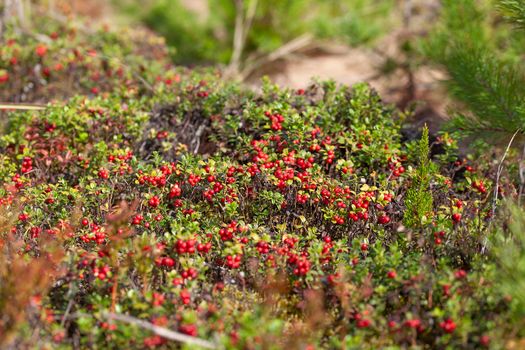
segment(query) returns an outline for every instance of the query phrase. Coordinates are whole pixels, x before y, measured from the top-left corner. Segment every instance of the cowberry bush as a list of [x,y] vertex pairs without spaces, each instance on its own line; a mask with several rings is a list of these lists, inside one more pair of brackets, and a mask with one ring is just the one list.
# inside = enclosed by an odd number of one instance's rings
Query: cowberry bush
[[[3,36],[0,51],[0,98],[2,102],[47,102],[51,99],[61,99],[68,98],[76,94],[95,96],[108,91],[137,89],[142,93],[151,88],[149,81],[159,72],[164,72],[169,64],[169,51],[164,45],[164,40],[143,29],[120,29],[114,32],[107,27],[94,29],[75,22],[60,22],[51,20],[47,17],[35,17],[35,28],[41,28],[36,35],[23,35],[9,26]],[[166,79],[174,79],[166,75]]]
[[[0,271],[0,344],[7,348],[239,348],[243,349],[282,348],[500,348],[523,331],[512,315],[512,300],[498,285],[498,263],[486,248],[486,240],[499,198],[515,195],[515,188],[504,172],[500,174],[496,199],[492,191],[495,177],[492,155],[480,146],[473,156],[460,157],[454,135],[442,134],[430,143],[426,129],[420,140],[408,140],[402,132],[406,114],[384,104],[369,86],[340,87],[330,82],[316,82],[303,90],[280,89],[267,81],[261,92],[249,92],[211,72],[189,72],[138,54],[132,42],[100,31],[87,41],[109,53],[129,52],[120,59],[135,62],[123,76],[104,73],[100,84],[90,79],[71,86],[65,101],[52,103],[44,111],[10,112],[0,140],[0,217],[2,257]],[[2,58],[17,46],[24,53],[21,68],[78,57],[69,55],[79,42],[59,39],[53,59],[32,40],[20,37],[2,50]],[[85,53],[98,63],[76,66],[81,77],[107,63],[102,55]],[[22,94],[9,77],[8,98],[17,102]],[[167,329],[190,336],[176,343]],[[54,96],[45,84],[40,96]]]

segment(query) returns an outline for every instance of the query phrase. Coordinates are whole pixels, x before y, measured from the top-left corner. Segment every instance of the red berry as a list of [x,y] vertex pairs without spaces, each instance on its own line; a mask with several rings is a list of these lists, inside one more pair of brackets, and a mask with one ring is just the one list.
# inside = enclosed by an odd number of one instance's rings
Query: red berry
[[489,346],[490,342],[490,337],[486,335],[482,335],[480,338],[480,344],[484,346]]
[[155,208],[160,204],[160,199],[156,196],[154,196],[149,199],[148,203],[150,207]]
[[391,219],[390,218],[389,216],[382,214],[384,215],[379,216],[378,221],[380,224],[385,225],[389,223]]
[[107,169],[101,168],[98,173],[98,177],[102,179],[108,179],[109,177],[109,171]]
[[395,270],[390,270],[389,272],[388,270],[387,277],[391,279],[395,279],[397,276],[397,274]]
[[450,319],[446,319],[446,320],[442,322],[439,324],[442,329],[447,333],[453,333],[456,327],[456,324]]
[[44,57],[47,52],[47,47],[45,45],[41,44],[37,46],[35,50],[36,54],[40,57]]
[[462,217],[461,214],[457,213],[455,213],[452,215],[452,219],[454,223],[455,224],[456,224],[460,222]]

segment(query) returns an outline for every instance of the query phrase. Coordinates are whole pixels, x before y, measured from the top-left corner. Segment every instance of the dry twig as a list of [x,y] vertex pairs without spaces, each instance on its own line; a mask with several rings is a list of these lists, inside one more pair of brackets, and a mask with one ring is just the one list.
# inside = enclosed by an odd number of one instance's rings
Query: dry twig
[[190,336],[177,332],[171,330],[163,327],[157,326],[149,322],[144,321],[131,316],[121,314],[113,313],[104,313],[103,316],[108,319],[115,320],[138,326],[139,327],[152,331],[155,334],[167,339],[180,342],[187,344],[198,346],[209,349],[215,349],[217,348],[215,344],[206,340]]

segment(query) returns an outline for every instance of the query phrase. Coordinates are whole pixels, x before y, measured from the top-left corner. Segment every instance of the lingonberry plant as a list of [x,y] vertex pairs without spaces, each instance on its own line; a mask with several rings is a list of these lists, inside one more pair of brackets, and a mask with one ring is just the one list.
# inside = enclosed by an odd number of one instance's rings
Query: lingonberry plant
[[[0,208],[7,219],[0,227],[2,254],[12,254],[11,239],[24,243],[16,247],[18,255],[39,263],[36,268],[54,281],[40,284],[31,297],[16,299],[16,278],[0,269],[0,287],[0,310],[11,310],[0,318],[2,344],[8,347],[71,348],[176,348],[171,330],[201,341],[187,346],[248,349],[283,348],[481,348],[508,344],[502,334],[522,332],[511,319],[511,300],[498,287],[495,261],[480,252],[493,214],[493,168],[483,155],[460,157],[453,136],[443,133],[429,146],[426,133],[422,141],[405,139],[402,130],[405,114],[383,104],[379,96],[365,83],[343,88],[331,82],[317,82],[299,91],[279,88],[267,82],[260,93],[246,92],[212,72],[187,72],[168,66],[162,71],[152,64],[137,70],[131,66],[126,82],[106,72],[103,84],[92,85],[103,95],[76,88],[74,97],[48,106],[44,111],[8,113],[7,127],[0,138]],[[77,62],[99,57],[95,54],[69,55],[76,42],[60,41],[65,47],[57,51],[54,45],[17,46],[23,36],[2,52],[2,64],[11,59],[14,46],[25,53],[18,62],[24,67],[49,58]],[[500,177],[499,198],[515,195],[513,184]],[[42,243],[52,241],[61,247],[62,255],[52,255]],[[127,48],[115,36],[108,53]],[[15,302],[28,316],[15,318],[10,303]],[[41,268],[46,256],[56,256],[51,267]],[[16,89],[9,89],[11,101],[21,98]],[[105,63],[97,60],[84,69]],[[403,220],[407,211],[415,220]],[[136,88],[147,81],[148,89]],[[148,59],[139,55],[136,62]],[[9,338],[2,338],[8,328]]]

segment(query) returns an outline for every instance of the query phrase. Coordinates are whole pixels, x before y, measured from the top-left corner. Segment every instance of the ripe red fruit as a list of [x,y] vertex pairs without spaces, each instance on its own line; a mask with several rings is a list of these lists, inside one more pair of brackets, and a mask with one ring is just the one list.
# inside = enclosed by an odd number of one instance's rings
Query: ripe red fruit
[[160,204],[160,199],[156,196],[154,196],[149,199],[148,203],[150,207],[155,208]]
[[239,255],[228,255],[226,258],[226,265],[228,268],[235,269],[240,267],[241,260],[241,256]]
[[489,346],[490,342],[490,337],[486,335],[482,335],[480,338],[480,341],[481,345],[485,346]]
[[389,272],[388,270],[387,277],[391,279],[395,279],[397,276],[397,274],[395,270],[390,270]]
[[388,322],[388,326],[391,330],[392,329],[397,327],[397,323],[394,321],[392,320]]
[[466,277],[467,276],[467,272],[465,270],[461,269],[459,270],[457,270],[454,274],[457,279],[462,279]]
[[41,57],[45,56],[47,52],[47,48],[46,46],[41,44],[36,47],[35,51],[38,56]]
[[186,305],[190,303],[191,301],[191,294],[185,289],[181,291],[179,295],[180,295],[181,300],[184,305]]
[[107,169],[101,168],[98,173],[98,177],[102,179],[108,179],[109,177],[109,171]]
[[404,323],[405,326],[411,328],[417,328],[421,325],[421,321],[418,319],[408,319],[410,320],[406,320]]
[[133,225],[137,225],[141,224],[142,220],[143,220],[143,216],[139,214],[138,214],[133,217],[132,222]]
[[358,320],[356,325],[357,325],[358,328],[366,328],[370,326],[371,325],[371,321],[367,319],[360,319],[362,320]]
[[443,240],[442,239],[445,235],[445,231],[439,231],[434,233],[434,241],[436,245],[438,245],[442,244]]
[[83,218],[81,222],[82,225],[84,226],[88,226],[89,224],[89,222],[87,218]]
[[457,213],[455,213],[452,215],[452,219],[454,223],[455,224],[456,224],[460,222],[462,217],[461,214]]
[[480,192],[480,193],[485,194],[487,191],[484,185],[483,181],[479,180],[481,181],[476,181],[472,183],[472,187]]
[[391,220],[389,216],[382,214],[384,215],[379,216],[378,221],[379,223],[383,225],[388,224]]
[[198,331],[196,326],[192,324],[188,325],[183,325],[179,326],[179,331],[187,335],[192,336],[196,336],[198,335]]
[[361,246],[361,250],[364,252],[368,250],[368,244],[366,243],[362,243]]
[[456,324],[449,318],[439,324],[442,329],[447,333],[453,333],[456,328]]

